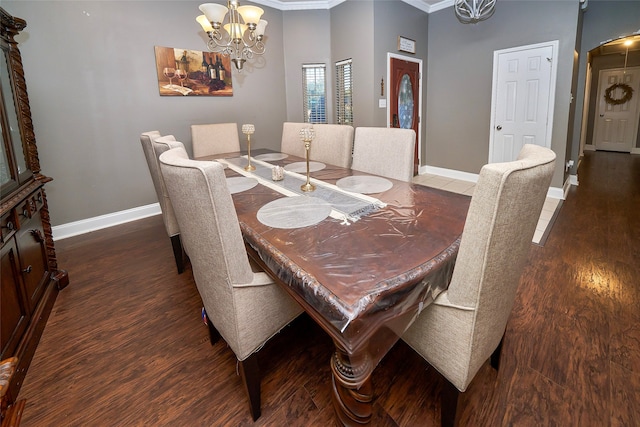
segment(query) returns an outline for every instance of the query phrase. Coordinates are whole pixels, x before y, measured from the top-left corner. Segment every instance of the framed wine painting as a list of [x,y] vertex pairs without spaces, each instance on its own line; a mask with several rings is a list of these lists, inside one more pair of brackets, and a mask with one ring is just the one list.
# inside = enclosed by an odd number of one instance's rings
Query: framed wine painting
[[217,53],[165,47],[155,46],[155,54],[159,92],[161,96],[232,96],[233,94],[230,58]]

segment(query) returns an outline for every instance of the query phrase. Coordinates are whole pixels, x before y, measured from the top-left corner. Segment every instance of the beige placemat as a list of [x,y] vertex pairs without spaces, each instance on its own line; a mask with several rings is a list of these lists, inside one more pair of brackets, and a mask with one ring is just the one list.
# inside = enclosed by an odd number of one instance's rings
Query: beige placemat
[[285,197],[269,202],[258,210],[257,217],[260,222],[270,227],[284,229],[289,229],[306,227],[317,224],[330,216],[332,209],[331,205],[327,202],[319,198],[308,196],[295,196],[293,197]]
[[336,183],[336,186],[346,191],[363,194],[369,194],[380,193],[388,190],[393,187],[393,183],[386,178],[375,176],[351,176],[339,179]]

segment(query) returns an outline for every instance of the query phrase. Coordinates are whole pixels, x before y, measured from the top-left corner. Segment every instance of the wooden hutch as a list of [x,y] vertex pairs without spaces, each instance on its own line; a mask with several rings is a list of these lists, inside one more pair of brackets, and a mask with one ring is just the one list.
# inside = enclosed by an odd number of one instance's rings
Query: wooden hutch
[[7,13],[4,9],[0,8],[0,42],[3,58],[0,64],[0,127],[3,141],[0,147],[0,223],[1,227],[0,340],[1,348],[0,361],[14,356],[18,358],[17,366],[2,399],[2,410],[16,401],[21,386],[58,293],[68,284],[67,272],[58,268],[44,186],[51,178],[42,175],[39,161],[21,55],[14,37],[26,27],[26,22]]

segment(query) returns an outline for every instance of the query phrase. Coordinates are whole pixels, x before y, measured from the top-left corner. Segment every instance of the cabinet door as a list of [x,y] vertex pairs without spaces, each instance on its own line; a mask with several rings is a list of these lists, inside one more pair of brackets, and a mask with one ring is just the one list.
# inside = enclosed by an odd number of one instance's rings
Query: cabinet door
[[22,287],[21,274],[16,247],[14,239],[10,239],[1,249],[1,263],[0,270],[1,274],[0,289],[0,318],[1,316],[0,332],[1,352],[0,359],[4,359],[14,354],[16,348],[28,324],[29,316],[22,292]]
[[0,61],[0,129],[3,141],[0,158],[0,192],[3,196],[8,194],[20,185],[32,179],[33,175],[27,164],[26,152],[21,133],[18,112],[16,108],[17,104],[9,65],[10,61],[7,48],[3,42],[1,46],[2,57]]
[[17,242],[26,294],[29,304],[30,312],[34,309],[45,289],[48,277],[44,232],[39,212],[35,212],[30,219],[21,224],[21,228],[16,235]]

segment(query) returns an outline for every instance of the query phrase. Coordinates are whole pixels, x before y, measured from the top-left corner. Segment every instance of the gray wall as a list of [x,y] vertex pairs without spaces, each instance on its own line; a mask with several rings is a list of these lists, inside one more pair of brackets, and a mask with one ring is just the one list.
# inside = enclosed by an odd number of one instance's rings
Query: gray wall
[[[634,1],[590,0],[584,16],[582,40],[580,52],[578,85],[575,96],[577,114],[574,121],[574,131],[572,141],[571,157],[575,164],[570,173],[575,174],[580,154],[580,132],[582,121],[582,113],[585,101],[584,97],[587,63],[587,52],[599,46],[604,41],[628,35],[640,30],[640,1]],[[592,82],[597,80],[597,73],[593,73]],[[592,143],[589,136],[585,143]],[[597,96],[596,92],[591,92],[592,97]],[[591,117],[594,111],[589,111]]]
[[140,132],[157,129],[164,134],[173,134],[190,148],[190,124],[231,121],[256,124],[256,132],[252,140],[256,147],[279,147],[286,110],[282,29],[283,25],[282,12],[266,7],[264,16],[269,22],[267,29],[267,51],[259,65],[261,69],[247,69],[241,74],[233,72],[234,97],[161,97],[158,92],[154,51],[154,45],[206,51],[204,34],[195,20],[200,2],[182,1],[149,2],[145,1],[3,1],[2,7],[10,13],[27,20],[27,27],[19,38],[43,174],[55,178],[47,187],[52,222],[54,226],[157,202],[139,140]]
[[327,93],[326,104],[328,122],[333,123],[334,100],[333,102],[333,64],[331,60],[331,48],[330,15],[328,10],[307,10],[303,11],[292,11],[284,13],[283,24],[285,63],[286,93],[286,101],[287,121],[298,122],[303,122],[302,65],[306,63],[324,63],[326,67],[326,85]]
[[372,67],[374,60],[374,31],[373,24],[374,3],[369,1],[347,1],[337,6],[332,8],[330,12],[331,20],[331,49],[332,63],[351,58],[353,59],[352,71],[353,75],[353,105],[354,127],[376,125],[373,115],[373,103],[378,101],[371,89],[375,85]]
[[459,24],[450,8],[429,15],[429,63],[427,71],[426,163],[434,166],[475,173],[488,161],[489,147],[493,61],[493,52],[497,50],[555,40],[559,40],[559,56],[553,131],[551,147],[558,155],[558,164],[552,183],[556,188],[563,185],[563,160],[566,144],[572,66],[579,6],[578,2],[514,1],[498,1],[495,14],[488,20],[474,25]]

